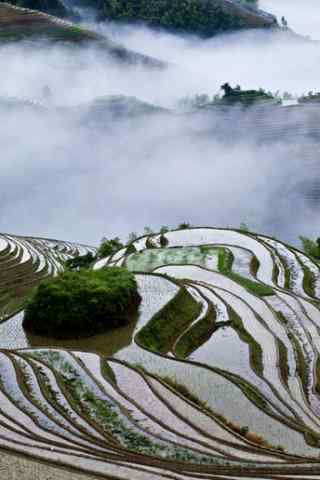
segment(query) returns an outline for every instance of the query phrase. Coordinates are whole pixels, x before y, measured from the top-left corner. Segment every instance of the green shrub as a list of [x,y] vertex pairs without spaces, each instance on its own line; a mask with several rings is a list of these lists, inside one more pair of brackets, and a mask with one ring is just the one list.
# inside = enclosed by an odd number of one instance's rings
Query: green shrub
[[89,268],[91,264],[92,264],[96,257],[90,252],[85,255],[75,257],[67,260],[65,263],[66,268],[70,269],[71,270],[77,270],[81,268]]
[[156,248],[156,244],[154,242],[151,237],[147,237],[145,245],[147,249],[152,249]]
[[161,247],[163,247],[163,248],[167,246],[169,242],[166,236],[162,233],[160,236],[160,239],[159,239]]
[[129,244],[128,245],[126,251],[126,255],[129,255],[137,252],[137,250],[134,244],[135,243],[131,243]]
[[302,236],[299,237],[302,243],[303,249],[306,254],[318,260],[320,260],[320,238],[315,241],[306,237]]
[[116,237],[112,239],[103,238],[100,246],[98,252],[98,256],[103,258],[106,257],[110,256],[123,247],[123,245],[118,237]]
[[240,434],[244,436],[246,436],[249,431],[249,427],[247,426],[242,426],[240,430]]
[[187,222],[183,222],[179,224],[177,228],[180,230],[188,229],[191,228],[191,224]]
[[127,324],[136,310],[141,300],[137,289],[137,285],[133,274],[124,268],[112,267],[96,271],[90,270],[81,270],[77,272],[68,271],[53,279],[49,279],[41,283],[28,303],[25,312],[23,323],[24,328],[32,333],[57,338],[78,338],[93,335],[109,329]]

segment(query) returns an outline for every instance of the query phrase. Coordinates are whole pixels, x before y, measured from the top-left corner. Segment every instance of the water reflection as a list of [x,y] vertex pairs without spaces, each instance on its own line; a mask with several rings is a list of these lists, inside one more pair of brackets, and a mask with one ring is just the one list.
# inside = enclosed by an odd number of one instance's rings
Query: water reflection
[[138,320],[137,314],[127,326],[114,329],[105,333],[87,338],[72,340],[56,340],[41,336],[33,335],[25,331],[22,326],[23,312],[20,313],[0,325],[0,348],[12,349],[27,348],[36,348],[40,347],[45,348],[69,348],[75,350],[88,351],[107,356],[112,356],[131,344]]

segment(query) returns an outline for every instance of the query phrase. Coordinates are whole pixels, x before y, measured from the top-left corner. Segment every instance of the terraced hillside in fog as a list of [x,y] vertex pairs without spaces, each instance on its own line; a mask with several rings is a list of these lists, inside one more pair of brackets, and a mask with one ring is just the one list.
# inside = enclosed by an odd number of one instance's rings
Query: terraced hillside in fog
[[96,48],[106,55],[106,59],[109,58],[128,64],[143,64],[152,67],[164,67],[163,63],[157,60],[127,49],[120,45],[115,43],[106,37],[79,25],[42,12],[41,11],[18,7],[5,2],[0,2],[0,45],[6,44],[10,44],[21,41],[42,41],[52,43],[57,43],[72,47],[87,46],[91,46]]
[[[320,399],[319,394],[320,368],[319,345],[320,313],[320,266],[302,252],[270,237],[237,230],[209,228],[188,228],[142,237],[110,256],[96,261],[94,269],[123,266],[134,272],[142,300],[138,317],[133,326],[124,327],[118,335],[127,339],[110,357],[105,355],[104,345],[114,341],[117,332],[102,334],[100,343],[88,350],[80,341],[71,348],[55,346],[54,340],[42,347],[34,347],[28,338],[17,334],[21,326],[21,315],[16,315],[4,322],[3,327],[14,325],[16,335],[7,346],[9,336],[1,331],[0,392],[0,435],[2,448],[53,464],[73,468],[106,478],[148,479],[287,478],[319,478],[320,425],[319,420]],[[61,261],[68,256],[95,250],[67,243],[1,235],[0,269],[23,282],[38,281],[38,272],[55,274],[61,267]],[[4,292],[12,287],[1,283],[3,312],[6,307]]]
[[[226,0],[175,0],[158,2],[157,0],[105,0],[96,3],[101,18],[121,22],[127,22],[131,23],[138,22],[154,27],[176,32],[190,33],[206,37],[211,37],[222,32],[254,28],[279,28],[278,24],[275,16],[259,9],[257,0],[238,0],[234,1]],[[89,5],[95,5],[95,1]]]

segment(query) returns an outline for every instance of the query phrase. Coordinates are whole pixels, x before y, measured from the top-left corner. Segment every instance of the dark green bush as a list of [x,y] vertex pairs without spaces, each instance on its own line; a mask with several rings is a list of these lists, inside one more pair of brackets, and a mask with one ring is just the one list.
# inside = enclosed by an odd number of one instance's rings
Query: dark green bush
[[123,244],[122,243],[118,237],[116,237],[112,239],[103,238],[100,246],[98,252],[98,256],[103,257],[101,258],[107,257],[111,255],[122,248]]
[[167,246],[169,242],[167,238],[164,234],[161,234],[160,237],[160,243],[161,247],[165,247]]
[[129,243],[126,250],[126,255],[132,254],[137,252],[137,250],[134,244],[135,243]]
[[180,230],[188,229],[191,228],[191,224],[187,222],[183,222],[179,224],[177,228]]
[[65,265],[68,269],[73,270],[77,270],[81,268],[89,268],[91,264],[92,264],[96,257],[90,252],[85,255],[81,256],[79,256],[69,259],[65,262]]
[[57,338],[76,338],[93,335],[100,332],[129,323],[141,300],[137,289],[137,285],[133,274],[124,268],[110,267],[98,271],[88,270],[81,270],[77,272],[68,271],[55,278],[44,281],[37,289],[27,305],[23,321],[23,327],[32,333]]
[[154,242],[151,237],[147,237],[145,245],[147,249],[152,249],[156,248],[156,244]]
[[314,259],[319,260],[320,258],[320,239],[314,240],[311,239],[303,236],[299,237],[302,243],[303,249],[304,252],[308,255],[313,257]]

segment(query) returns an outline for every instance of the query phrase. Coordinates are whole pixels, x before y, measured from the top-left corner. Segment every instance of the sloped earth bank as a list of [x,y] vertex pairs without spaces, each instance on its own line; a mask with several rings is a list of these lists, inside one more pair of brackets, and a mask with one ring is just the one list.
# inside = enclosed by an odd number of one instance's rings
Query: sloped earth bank
[[[125,328],[84,341],[52,343],[46,339],[23,335],[21,324],[23,302],[31,285],[63,268],[62,261],[77,253],[91,251],[88,247],[61,242],[4,235],[0,236],[0,292],[3,320],[0,330],[0,446],[7,451],[81,471],[102,478],[140,479],[301,478],[320,478],[319,454],[320,450],[320,356],[319,265],[301,252],[272,238],[235,230],[208,228],[193,228],[165,233],[167,247],[161,248],[159,234],[141,238],[133,242],[136,252],[128,255],[125,248],[103,261],[96,262],[95,269],[114,264],[125,265],[135,272],[142,300],[138,318]],[[23,469],[24,457],[6,457],[7,470]],[[42,463],[26,466],[26,479],[30,471],[41,472]],[[24,288],[15,291],[14,306],[11,292],[17,282]],[[56,478],[71,478],[57,469]]]

